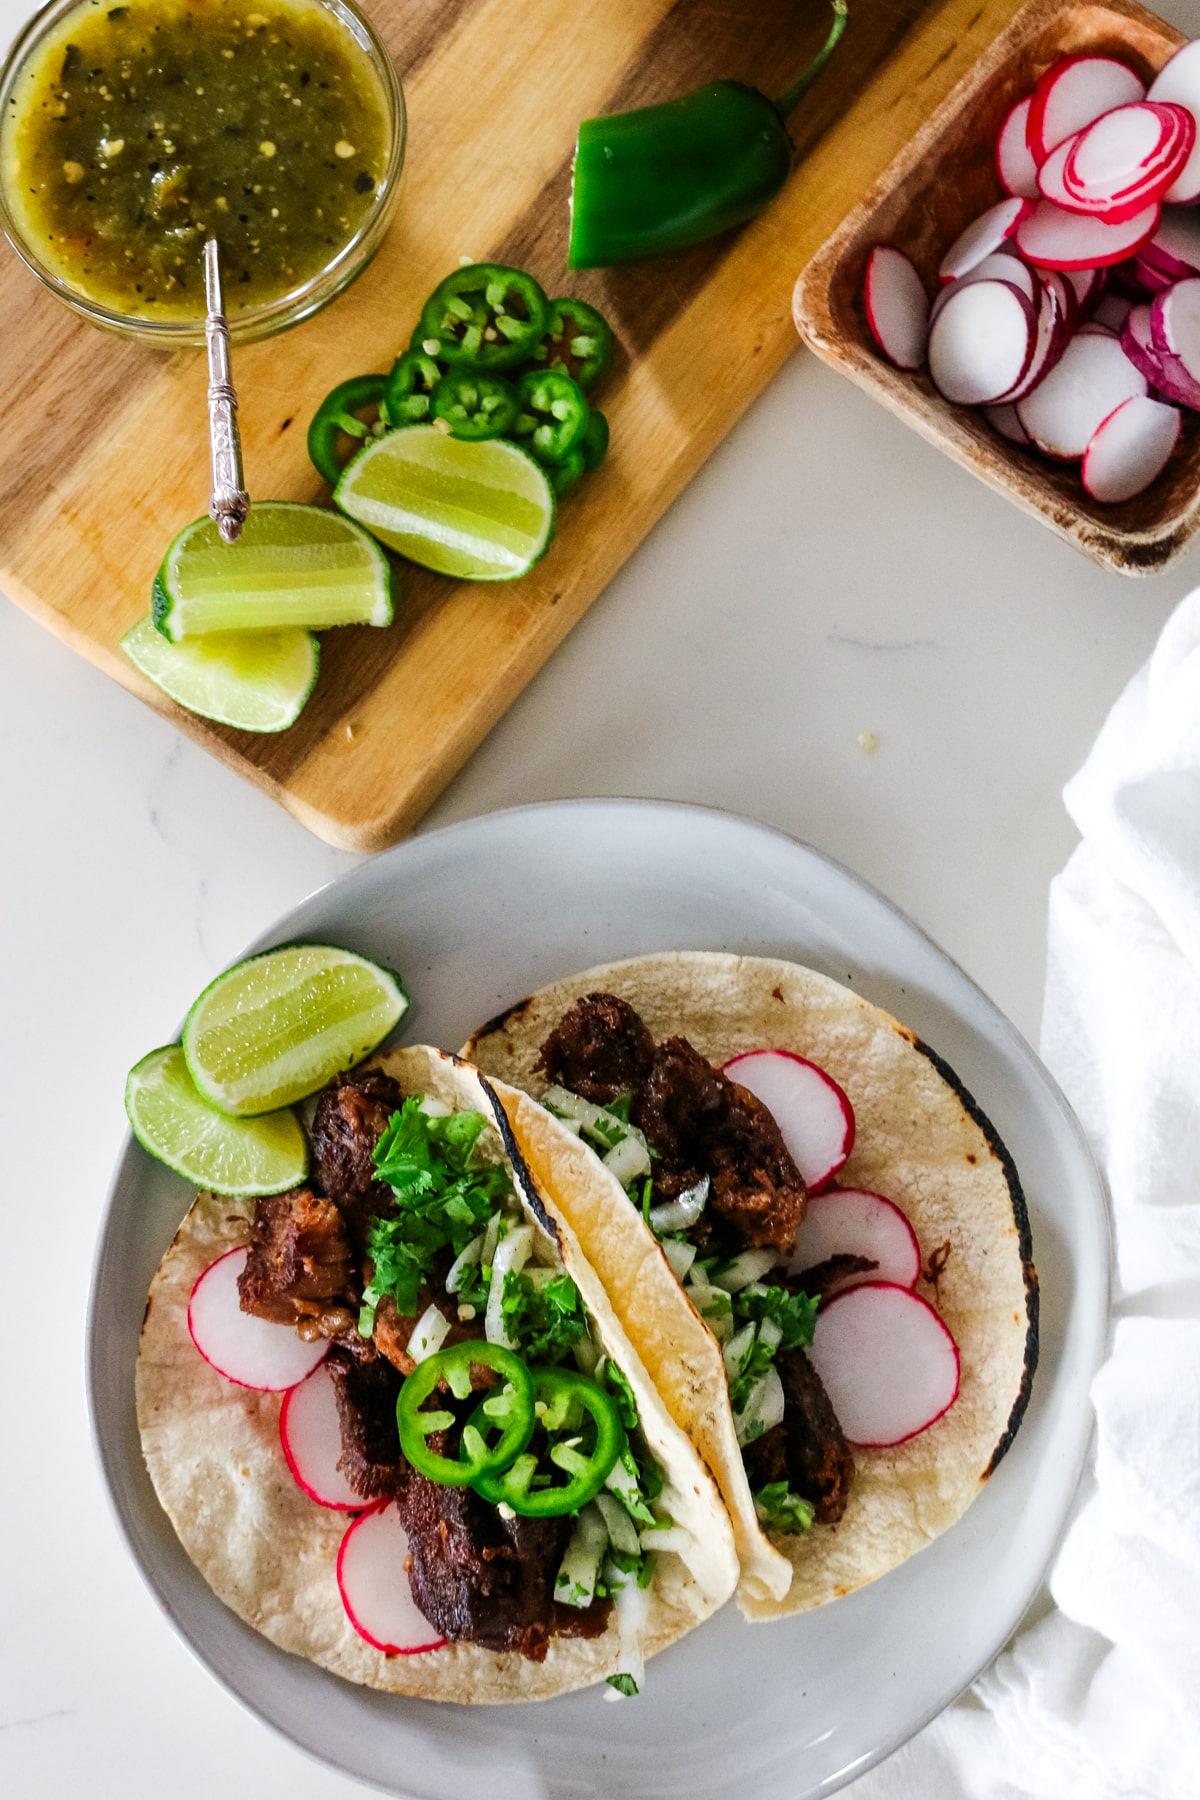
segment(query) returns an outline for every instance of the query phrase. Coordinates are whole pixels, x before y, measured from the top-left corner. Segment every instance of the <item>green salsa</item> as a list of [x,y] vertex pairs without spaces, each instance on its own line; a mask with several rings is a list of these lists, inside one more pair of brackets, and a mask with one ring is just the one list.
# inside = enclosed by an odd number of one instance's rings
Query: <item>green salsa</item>
[[70,14],[22,68],[0,129],[0,161],[6,204],[29,247],[52,272],[96,303],[125,316],[185,323],[205,316],[202,247],[207,236],[219,237],[227,308],[232,317],[289,295],[327,267],[358,232],[386,170],[391,137],[383,93],[366,51],[333,13],[308,0],[139,0],[113,5],[94,0]]

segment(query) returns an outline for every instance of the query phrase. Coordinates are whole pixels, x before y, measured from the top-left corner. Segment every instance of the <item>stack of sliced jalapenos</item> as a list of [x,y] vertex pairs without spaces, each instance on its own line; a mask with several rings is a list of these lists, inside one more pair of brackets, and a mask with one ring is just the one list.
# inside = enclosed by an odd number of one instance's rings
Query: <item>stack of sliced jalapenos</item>
[[607,420],[586,398],[610,368],[613,332],[599,311],[571,296],[551,300],[528,272],[495,264],[471,264],[453,271],[427,300],[408,349],[400,354],[388,375],[357,376],[336,386],[317,409],[308,432],[308,454],[320,474],[332,484],[365,439],[413,424],[431,424],[466,442],[507,436],[523,446],[544,467],[558,498],[604,460],[609,438]]
[[[523,1517],[551,1517],[575,1513],[599,1493],[626,1447],[627,1437],[616,1402],[598,1383],[575,1371],[558,1367],[530,1367],[512,1351],[485,1340],[467,1340],[429,1356],[405,1380],[396,1405],[401,1448],[412,1466],[435,1483],[470,1487],[489,1503],[504,1504]],[[473,1385],[473,1368],[491,1372],[486,1388]],[[460,1405],[457,1412],[437,1402],[439,1388]],[[469,1414],[461,1405],[482,1394]],[[457,1450],[452,1452],[447,1438],[457,1432]],[[428,1411],[423,1404],[433,1396],[436,1404]]]

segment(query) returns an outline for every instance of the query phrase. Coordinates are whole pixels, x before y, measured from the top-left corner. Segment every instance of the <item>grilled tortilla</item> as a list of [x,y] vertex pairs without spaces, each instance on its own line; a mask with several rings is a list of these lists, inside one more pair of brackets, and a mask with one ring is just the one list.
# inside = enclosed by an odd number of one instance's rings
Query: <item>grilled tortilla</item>
[[678,1285],[658,1244],[614,1177],[578,1138],[567,1148],[542,1107],[506,1100],[513,1129],[537,1180],[553,1180],[564,1197],[564,1212],[668,1408],[716,1474],[733,1523],[741,1568],[739,1602],[747,1616],[761,1620],[809,1609],[863,1586],[920,1550],[961,1516],[1002,1458],[1024,1414],[1037,1359],[1038,1294],[1025,1201],[1012,1160],[985,1117],[945,1062],[889,1015],[820,974],[785,961],[685,951],[652,955],[591,969],[538,991],[477,1031],[463,1051],[482,1071],[537,1097],[548,1083],[538,1061],[542,1044],[574,1002],[592,991],[613,994],[633,1005],[657,1041],[678,1034],[716,1066],[749,1049],[778,1048],[804,1056],[828,1071],[850,1097],[858,1124],[854,1147],[838,1183],[884,1193],[902,1208],[916,1232],[925,1266],[916,1290],[933,1303],[958,1343],[962,1364],[959,1396],[946,1414],[925,1432],[890,1450],[855,1449],[856,1477],[841,1522],[767,1540],[759,1527],[734,1430],[720,1348]]
[[[556,1635],[543,1662],[461,1641],[423,1654],[386,1656],[356,1634],[342,1606],[334,1567],[348,1517],[316,1505],[292,1480],[278,1438],[281,1395],[243,1389],[224,1379],[196,1352],[189,1335],[186,1310],[195,1280],[218,1255],[249,1240],[248,1204],[202,1193],[186,1216],[151,1285],[136,1370],[137,1413],[146,1463],[162,1504],[191,1560],[220,1599],[269,1641],[351,1681],[386,1691],[445,1701],[492,1703],[544,1699],[601,1681],[620,1666],[616,1609],[602,1635],[591,1639]],[[659,1554],[642,1643],[647,1657],[666,1647],[717,1609],[733,1593],[738,1569],[730,1527],[713,1481],[683,1431],[673,1423],[580,1247],[571,1217],[589,1210],[583,1195],[563,1195],[530,1175],[505,1118],[521,1096],[492,1090],[474,1071],[439,1051],[416,1046],[377,1059],[406,1094],[423,1094],[496,1120],[490,1151],[511,1163],[520,1200],[547,1248],[553,1243],[579,1291],[595,1337],[626,1375],[637,1401],[642,1434],[664,1473],[663,1502],[693,1541],[687,1555]],[[594,1180],[590,1170],[563,1171],[565,1182]]]

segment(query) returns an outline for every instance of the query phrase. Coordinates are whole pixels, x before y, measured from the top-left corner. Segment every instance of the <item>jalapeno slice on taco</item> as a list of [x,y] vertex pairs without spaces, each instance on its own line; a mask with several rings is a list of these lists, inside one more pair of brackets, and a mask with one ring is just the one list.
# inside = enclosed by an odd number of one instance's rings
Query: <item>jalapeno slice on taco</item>
[[334,1080],[315,1103],[310,1187],[246,1203],[199,1195],[153,1280],[140,1347],[135,1391],[144,1455],[160,1499],[187,1552],[220,1599],[273,1642],[357,1683],[432,1699],[489,1703],[544,1698],[607,1679],[623,1695],[641,1688],[644,1661],[724,1604],[738,1579],[732,1535],[715,1483],[657,1394],[579,1244],[565,1199],[533,1176],[518,1150],[499,1091],[456,1058],[419,1046],[395,1052]]
[[784,961],[688,951],[642,957],[589,970],[531,995],[474,1034],[463,1053],[526,1097],[506,1103],[515,1135],[535,1176],[570,1193],[569,1220],[666,1405],[716,1474],[732,1520],[741,1568],[739,1603],[750,1618],[773,1618],[835,1599],[895,1567],[956,1521],[992,1473],[1021,1422],[1037,1360],[1037,1291],[1025,1201],[1009,1154],[948,1065],[889,1015],[818,973]]

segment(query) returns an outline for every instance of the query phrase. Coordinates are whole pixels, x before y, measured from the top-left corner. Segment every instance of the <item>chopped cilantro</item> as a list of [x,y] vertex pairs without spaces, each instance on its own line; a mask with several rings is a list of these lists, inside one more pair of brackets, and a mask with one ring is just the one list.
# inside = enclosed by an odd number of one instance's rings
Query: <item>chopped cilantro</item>
[[781,1331],[780,1348],[808,1347],[812,1344],[818,1308],[818,1299],[803,1293],[793,1294],[781,1286],[766,1287],[755,1282],[732,1297],[733,1314],[738,1321],[771,1319]]
[[507,1336],[529,1363],[559,1363],[584,1333],[585,1325],[578,1290],[569,1276],[564,1273],[541,1285],[535,1285],[527,1275],[510,1270],[506,1276],[502,1305],[504,1325]]
[[781,1533],[792,1533],[809,1529],[813,1521],[813,1507],[809,1502],[791,1490],[784,1479],[766,1485],[753,1496],[757,1515],[765,1530]]
[[625,1697],[636,1697],[639,1692],[637,1684],[633,1677],[625,1672],[607,1678],[607,1684]]

